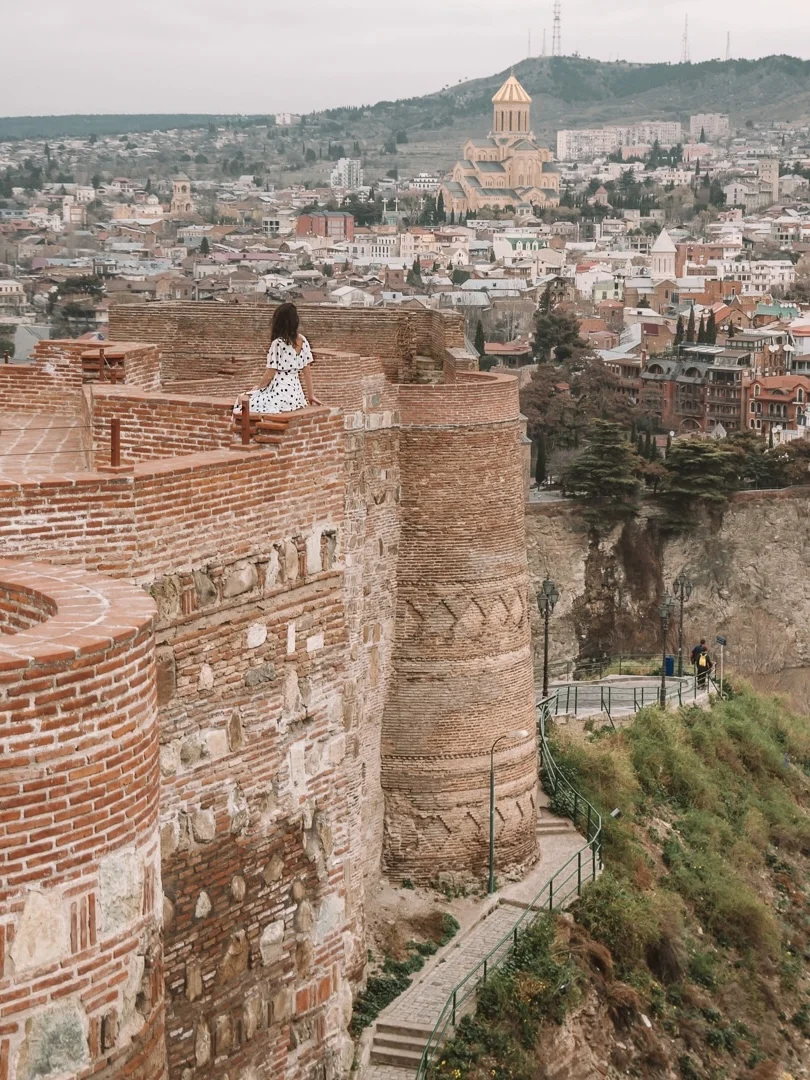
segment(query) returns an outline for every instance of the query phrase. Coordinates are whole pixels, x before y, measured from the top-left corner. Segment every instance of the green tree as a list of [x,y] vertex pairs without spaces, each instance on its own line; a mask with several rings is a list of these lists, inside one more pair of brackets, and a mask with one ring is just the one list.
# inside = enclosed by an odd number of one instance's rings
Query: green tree
[[97,173],[92,176],[91,180],[91,184],[93,188],[97,190],[101,187],[102,181],[102,177]]
[[697,344],[706,344],[706,327],[704,317],[705,316],[701,315],[697,337]]
[[10,338],[0,337],[0,358],[3,358],[7,353],[10,358],[13,358],[15,351],[15,342]]
[[673,444],[666,461],[668,496],[672,501],[684,504],[701,502],[718,504],[726,501],[728,497],[739,485],[739,477],[742,464],[742,454],[731,445],[726,446],[720,441],[690,438],[680,440]]
[[707,141],[705,129],[703,126],[701,129],[699,142],[704,145]]
[[542,485],[545,481],[547,476],[547,466],[546,443],[545,437],[541,435],[536,443],[535,479],[538,486]]
[[717,329],[715,313],[711,310],[707,321],[705,335],[706,343],[710,345],[715,345],[717,342]]
[[396,133],[395,139],[397,144],[406,144],[409,142],[407,132],[403,129],[399,129]]
[[446,220],[446,216],[444,204],[443,194],[440,190],[436,203],[436,221],[443,224]]
[[640,487],[639,475],[641,464],[633,447],[627,440],[621,425],[602,420],[594,420],[589,431],[587,446],[565,474],[565,486],[567,490],[599,504],[606,501],[627,504],[634,502]]
[[200,255],[206,256],[210,254],[210,244],[207,236],[203,236],[200,243],[199,249]]
[[486,341],[482,322],[479,318],[477,325],[474,343],[476,351],[479,353],[479,356],[484,356]]
[[575,315],[553,307],[550,284],[544,292],[534,319],[533,355],[539,360],[546,361],[555,359],[559,362],[569,359],[576,351],[585,349],[585,343],[580,337],[580,323]]
[[695,343],[696,335],[695,330],[696,324],[694,306],[692,305],[690,309],[686,333],[686,343]]
[[736,333],[736,328],[734,322],[729,319],[727,335],[729,341],[730,340],[733,339]]
[[682,315],[679,315],[677,321],[675,338],[674,342],[675,346],[681,345],[684,339],[685,330]]

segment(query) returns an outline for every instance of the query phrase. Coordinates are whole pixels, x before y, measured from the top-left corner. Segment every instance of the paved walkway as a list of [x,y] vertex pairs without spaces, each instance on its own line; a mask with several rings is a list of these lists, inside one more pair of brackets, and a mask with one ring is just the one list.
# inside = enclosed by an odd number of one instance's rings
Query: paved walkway
[[44,479],[54,474],[85,472],[89,465],[85,436],[89,434],[80,420],[72,415],[49,412],[30,413],[0,412],[0,480],[18,482]]

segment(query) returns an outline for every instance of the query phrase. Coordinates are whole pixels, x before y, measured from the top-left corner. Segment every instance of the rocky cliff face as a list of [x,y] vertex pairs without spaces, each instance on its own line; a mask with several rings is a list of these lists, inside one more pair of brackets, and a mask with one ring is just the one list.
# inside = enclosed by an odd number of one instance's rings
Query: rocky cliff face
[[[711,643],[719,633],[729,640],[728,664],[747,673],[769,673],[810,665],[810,492],[802,488],[773,493],[741,493],[716,517],[697,515],[688,533],[669,533],[655,510],[647,507],[635,521],[602,531],[588,528],[572,504],[531,505],[527,511],[527,541],[532,589],[536,592],[547,573],[556,579],[562,596],[551,621],[551,659],[656,652],[661,646],[661,629],[657,609],[663,592],[683,568],[694,582],[694,591],[685,609],[685,650],[702,636]],[[542,665],[542,636],[539,612],[533,606],[535,662]],[[668,650],[677,649],[677,618],[670,627]]]

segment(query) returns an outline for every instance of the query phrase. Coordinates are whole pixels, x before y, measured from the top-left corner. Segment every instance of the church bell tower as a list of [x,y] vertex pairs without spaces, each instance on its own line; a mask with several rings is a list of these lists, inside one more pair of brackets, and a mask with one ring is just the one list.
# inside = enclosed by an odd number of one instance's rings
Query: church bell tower
[[493,98],[493,121],[492,136],[496,138],[503,137],[516,138],[533,138],[530,121],[531,97],[512,73]]

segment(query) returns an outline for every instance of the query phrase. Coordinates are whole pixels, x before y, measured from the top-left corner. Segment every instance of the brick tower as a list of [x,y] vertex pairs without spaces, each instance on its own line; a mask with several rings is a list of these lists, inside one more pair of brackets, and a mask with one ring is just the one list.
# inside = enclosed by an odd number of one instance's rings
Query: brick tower
[[502,743],[496,754],[496,850],[499,869],[513,868],[530,860],[535,850],[537,764],[535,747],[534,695],[529,622],[519,415],[516,385],[513,379],[471,373],[443,386],[400,386],[402,513],[393,678],[384,714],[382,744],[382,782],[386,797],[385,867],[394,879],[407,876],[420,881],[434,880],[438,870],[482,876],[488,854],[490,750],[498,735],[525,728],[527,737]]

